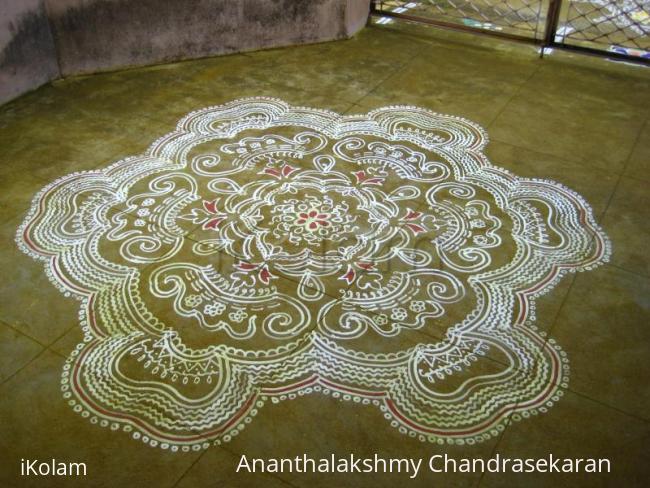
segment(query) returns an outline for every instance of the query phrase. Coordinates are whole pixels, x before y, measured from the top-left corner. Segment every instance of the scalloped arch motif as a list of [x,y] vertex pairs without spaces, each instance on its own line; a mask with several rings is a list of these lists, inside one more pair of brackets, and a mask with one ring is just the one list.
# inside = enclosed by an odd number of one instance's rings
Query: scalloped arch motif
[[520,178],[491,164],[481,152],[488,141],[485,131],[472,122],[415,107],[392,106],[353,116],[289,105],[275,98],[244,99],[190,113],[142,155],[121,160],[104,169],[71,174],[46,186],[36,197],[16,239],[23,251],[42,261],[49,279],[66,295],[78,298],[84,339],[68,357],[61,381],[63,396],[75,411],[104,427],[124,431],[149,444],[174,451],[206,448],[236,436],[265,404],[317,392],[380,408],[388,421],[405,434],[427,442],[477,443],[497,433],[508,414],[516,419],[545,411],[559,396],[568,379],[567,354],[535,327],[535,299],[552,288],[565,272],[587,270],[607,260],[611,248],[583,198],[553,181]]

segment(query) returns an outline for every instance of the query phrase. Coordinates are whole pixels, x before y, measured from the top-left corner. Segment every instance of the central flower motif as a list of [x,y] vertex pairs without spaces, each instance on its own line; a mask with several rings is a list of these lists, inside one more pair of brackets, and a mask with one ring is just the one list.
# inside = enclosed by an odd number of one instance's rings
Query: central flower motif
[[274,227],[272,233],[278,240],[287,239],[293,244],[299,245],[304,242],[309,243],[320,243],[326,240],[337,242],[343,240],[356,229],[354,222],[357,217],[349,214],[349,206],[346,202],[336,203],[329,195],[324,195],[322,199],[312,196],[301,199],[291,198],[276,206],[273,210],[271,223]]
[[303,226],[306,230],[311,231],[315,231],[319,229],[319,227],[328,227],[330,224],[328,220],[330,216],[329,214],[321,213],[317,210],[310,210],[309,213],[302,212],[298,214],[298,219],[294,222],[299,226]]
[[290,106],[278,100],[252,99],[196,111],[184,118],[173,132],[155,142],[144,155],[120,161],[103,170],[70,175],[45,187],[18,233],[19,246],[44,262],[49,276],[67,294],[80,298],[84,340],[69,357],[61,383],[65,398],[78,412],[154,445],[173,450],[204,447],[235,436],[266,401],[321,391],[377,406],[403,432],[422,440],[476,442],[491,436],[510,411],[533,411],[558,399],[558,385],[567,381],[564,355],[554,343],[539,336],[533,327],[535,298],[552,288],[566,271],[588,269],[608,258],[609,246],[585,202],[577,194],[550,181],[523,179],[490,164],[482,153],[487,135],[473,123],[411,107],[387,107],[363,116],[344,117],[328,112]]
[[[196,250],[200,255],[212,251],[225,252],[242,260],[253,263],[268,263],[277,273],[289,275],[307,287],[316,289],[337,297],[344,282],[324,283],[327,276],[340,277],[350,266],[358,268],[360,260],[372,261],[377,250],[393,239],[409,239],[402,230],[401,214],[409,212],[401,201],[413,200],[420,194],[417,189],[399,187],[400,193],[387,194],[375,178],[359,179],[359,170],[333,171],[322,163],[335,160],[331,155],[320,155],[313,158],[310,168],[295,161],[290,164],[285,161],[286,155],[274,147],[267,147],[264,167],[250,169],[257,176],[242,184],[230,180],[227,190],[224,186],[226,180],[219,178],[206,182],[207,191],[213,193],[215,198],[202,196],[189,202],[185,210],[177,212],[178,226],[185,220],[200,225],[200,230],[192,235],[199,243]],[[262,148],[262,138],[251,138],[248,142],[256,148]],[[315,134],[298,134],[302,137],[317,139]],[[277,141],[279,135],[270,140]]]

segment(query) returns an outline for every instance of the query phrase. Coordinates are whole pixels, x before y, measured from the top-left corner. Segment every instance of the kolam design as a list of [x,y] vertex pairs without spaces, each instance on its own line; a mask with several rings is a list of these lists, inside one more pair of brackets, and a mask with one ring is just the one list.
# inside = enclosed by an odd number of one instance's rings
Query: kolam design
[[610,246],[583,198],[553,181],[520,178],[491,164],[482,153],[488,139],[484,130],[472,122],[414,107],[390,106],[362,115],[342,116],[328,111],[292,106],[275,99],[253,98],[191,112],[142,155],[124,159],[102,170],[74,173],[49,184],[37,196],[16,237],[20,248],[42,262],[49,278],[64,294],[81,300],[79,321],[85,337],[68,358],[61,378],[63,396],[75,411],[103,427],[124,431],[148,444],[175,451],[205,448],[232,439],[251,421],[265,404],[316,392],[380,408],[388,422],[408,436],[439,443],[475,443],[498,433],[508,415],[515,419],[547,411],[569,381],[567,354],[535,327],[535,299],[553,288],[565,272],[588,270],[607,260]]

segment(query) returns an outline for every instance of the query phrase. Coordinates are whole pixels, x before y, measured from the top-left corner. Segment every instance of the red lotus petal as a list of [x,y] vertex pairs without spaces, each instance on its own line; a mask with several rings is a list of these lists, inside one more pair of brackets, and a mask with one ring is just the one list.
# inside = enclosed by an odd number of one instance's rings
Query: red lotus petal
[[297,224],[302,224],[306,223],[306,219],[302,218],[296,221]]
[[265,266],[260,272],[259,275],[260,280],[265,284],[269,284],[270,280],[273,276],[268,270]]
[[256,265],[248,263],[246,263],[240,262],[235,266],[241,270],[248,271],[256,268]]
[[309,217],[312,218],[316,217],[318,214],[318,212],[314,210],[313,210],[309,212]]
[[264,173],[269,174],[271,175],[279,178],[281,175],[279,170],[272,168],[266,168],[264,171]]
[[347,273],[340,278],[341,279],[345,280],[348,284],[350,284],[354,281],[356,272],[349,266],[348,265],[348,269]]
[[410,228],[415,234],[423,232],[425,232],[425,229],[421,226],[417,224],[407,223],[406,226]]
[[382,185],[384,181],[384,178],[381,178],[377,177],[375,178],[371,178],[365,181],[364,180],[364,184],[375,185]]
[[368,263],[360,262],[356,264],[358,265],[357,266],[366,270],[369,270],[373,268],[375,266],[371,263]]
[[217,213],[216,204],[216,200],[212,201],[203,201],[203,206],[207,212],[214,214]]
[[358,182],[362,182],[367,179],[367,178],[364,171],[358,171],[353,173],[356,177]]
[[310,228],[308,229],[316,229],[318,225],[317,226],[316,222],[311,222],[308,227]]
[[307,213],[301,212],[299,215],[299,217],[306,219],[309,217]]
[[421,212],[413,211],[414,210],[409,210],[409,212],[406,216],[405,219],[408,220],[413,220],[421,216],[422,214]]
[[213,229],[213,230],[217,229],[220,223],[226,219],[222,217],[218,217],[212,219],[208,221],[203,225],[203,229]]
[[319,219],[326,219],[330,216],[327,214],[318,214],[317,217]]
[[328,221],[322,220],[318,220],[317,222],[321,225],[325,227],[329,226],[330,225]]
[[282,175],[286,177],[297,170],[297,168],[295,168],[289,165],[284,165],[282,169]]

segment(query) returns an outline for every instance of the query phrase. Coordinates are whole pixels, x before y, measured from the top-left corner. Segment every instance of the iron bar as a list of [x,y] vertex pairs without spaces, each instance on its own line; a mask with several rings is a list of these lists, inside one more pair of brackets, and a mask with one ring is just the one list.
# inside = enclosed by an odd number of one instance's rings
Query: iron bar
[[[543,37],[540,40],[536,29],[532,36],[527,36],[484,29],[452,22],[387,10],[381,7],[382,1],[374,0],[371,3],[371,14],[379,16],[426,24],[446,29],[467,32],[495,38],[501,38],[540,46],[540,57],[544,56],[544,50],[550,48],[593,55],[647,65],[650,65],[650,59],[616,52],[557,41],[558,30],[560,23],[560,17],[565,0],[550,0],[547,11]],[[541,4],[538,13],[538,24],[541,17]]]

